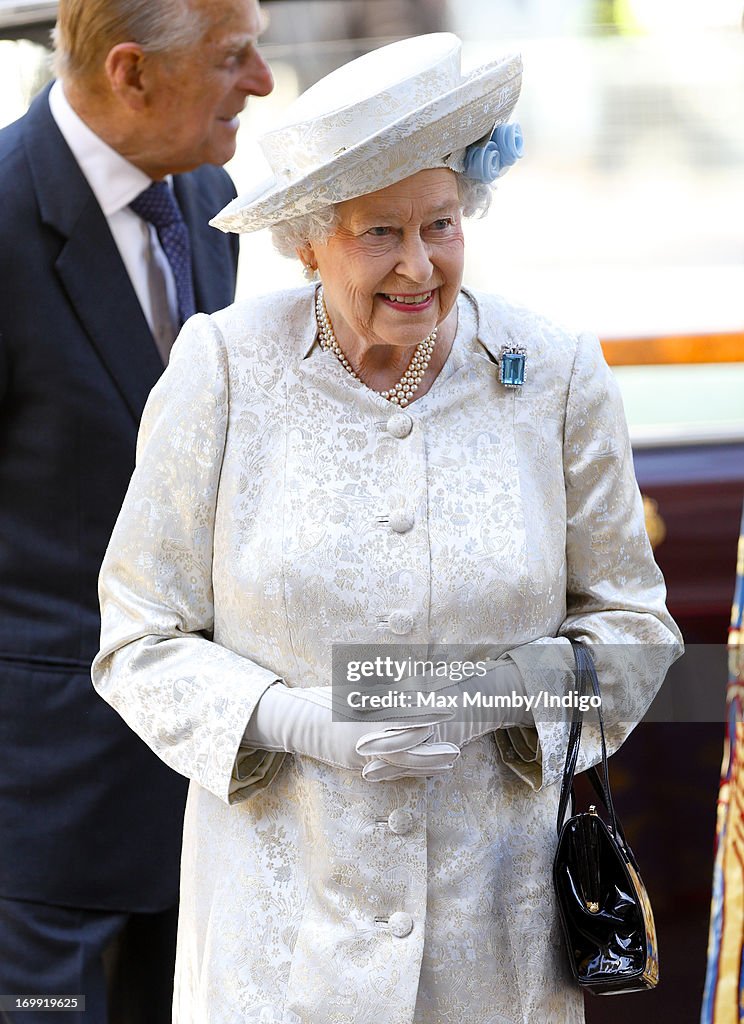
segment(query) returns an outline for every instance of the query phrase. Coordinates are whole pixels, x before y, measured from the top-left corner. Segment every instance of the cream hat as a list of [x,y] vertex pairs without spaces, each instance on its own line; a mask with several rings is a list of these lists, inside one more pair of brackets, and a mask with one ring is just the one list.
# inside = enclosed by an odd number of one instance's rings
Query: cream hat
[[224,231],[243,232],[252,231],[384,188],[421,170],[437,167],[463,170],[466,148],[509,120],[522,84],[520,55],[505,56],[463,75],[461,71],[461,41],[451,33],[437,33],[406,39],[372,51],[326,76],[291,103],[281,125],[257,140],[271,173],[254,182],[210,222]]

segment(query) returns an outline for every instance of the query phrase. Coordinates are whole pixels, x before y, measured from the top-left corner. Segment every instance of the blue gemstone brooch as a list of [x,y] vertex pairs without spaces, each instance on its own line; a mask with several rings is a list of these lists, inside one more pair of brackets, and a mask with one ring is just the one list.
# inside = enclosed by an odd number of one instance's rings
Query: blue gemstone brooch
[[526,348],[518,345],[506,345],[501,347],[499,362],[499,380],[505,387],[512,388],[521,387],[525,381]]

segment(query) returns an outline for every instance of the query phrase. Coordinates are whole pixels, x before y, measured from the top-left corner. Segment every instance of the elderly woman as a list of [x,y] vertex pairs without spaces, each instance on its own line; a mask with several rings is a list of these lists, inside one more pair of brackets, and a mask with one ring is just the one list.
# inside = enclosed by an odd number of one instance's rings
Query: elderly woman
[[[508,121],[520,88],[520,59],[509,57],[462,75],[459,40],[446,33],[404,41],[353,61],[299,97],[283,125],[260,142],[274,172],[225,210],[216,223],[234,231],[273,226],[281,250],[296,253],[320,282],[190,319],[146,408],[133,480],[102,570],[103,645],[94,667],[95,687],[166,762],[192,780],[185,822],[175,1019],[183,1024],[501,1024],[582,1021],[582,997],[568,980],[550,880],[559,780],[565,757],[567,723],[497,710],[475,723],[424,708],[388,712],[386,722],[334,720],[330,691],[333,643],[361,644],[380,653],[393,643],[490,659],[482,690],[533,697],[547,683],[560,694],[572,688],[570,637],[593,643],[603,685],[620,685],[602,656],[608,645],[643,645],[648,655],[633,675],[627,722],[642,714],[679,649],[679,635],[665,608],[663,582],[651,556],[618,392],[595,337],[573,335],[500,298],[464,290],[462,213],[484,206],[490,180],[520,154],[520,133]],[[582,766],[599,758],[596,734],[587,729]],[[615,720],[610,743],[615,749],[632,726]],[[536,656],[547,652],[559,669],[546,677]]]

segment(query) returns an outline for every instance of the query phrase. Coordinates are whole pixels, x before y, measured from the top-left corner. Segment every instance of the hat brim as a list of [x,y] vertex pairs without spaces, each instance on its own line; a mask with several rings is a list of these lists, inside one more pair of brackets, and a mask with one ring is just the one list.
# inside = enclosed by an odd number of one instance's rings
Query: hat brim
[[415,110],[349,148],[340,150],[329,161],[297,178],[283,181],[276,177],[260,182],[227,205],[209,224],[226,232],[251,232],[384,188],[427,168],[447,165],[446,158],[481,138],[510,117],[520,92],[522,67],[520,55],[512,55],[475,69],[453,89],[423,104]]

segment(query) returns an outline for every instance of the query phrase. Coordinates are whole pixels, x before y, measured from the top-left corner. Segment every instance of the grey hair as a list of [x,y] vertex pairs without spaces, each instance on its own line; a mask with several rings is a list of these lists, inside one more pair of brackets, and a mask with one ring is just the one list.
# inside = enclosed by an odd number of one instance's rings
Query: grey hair
[[[338,209],[336,204],[301,216],[285,220],[271,226],[270,231],[275,249],[285,258],[298,258],[298,252],[309,243],[325,243],[332,234],[338,222]],[[485,216],[490,206],[493,191],[489,185],[472,179],[459,172],[455,172],[456,181],[461,210],[464,217]]]
[[269,227],[275,249],[285,258],[298,258],[298,251],[310,243],[324,243],[331,235],[338,222],[338,206],[334,204],[313,212],[279,222]]
[[459,198],[463,217],[484,217],[489,211],[493,195],[493,187],[486,183],[472,179],[459,172],[455,172]]
[[190,0],[59,0],[57,21],[52,35],[54,46],[54,72],[61,77],[83,76],[100,71],[111,48],[122,42],[138,43],[146,53],[161,53],[186,49],[193,45],[203,33],[205,16]]

